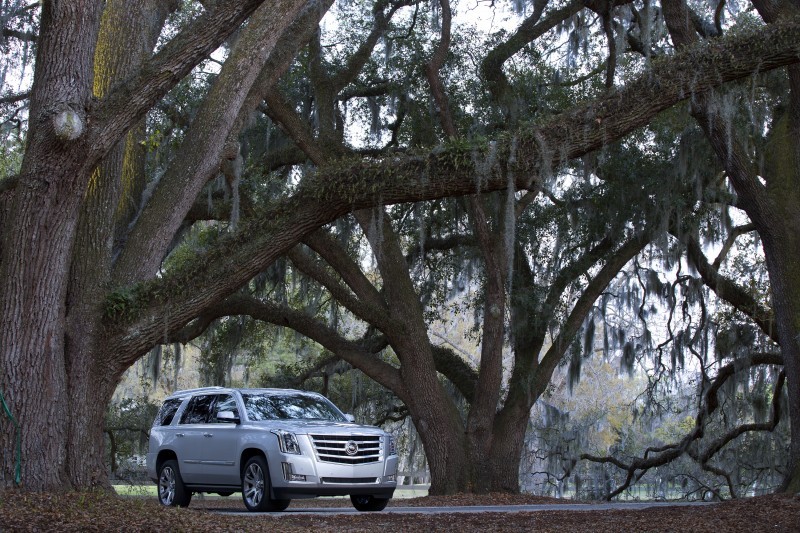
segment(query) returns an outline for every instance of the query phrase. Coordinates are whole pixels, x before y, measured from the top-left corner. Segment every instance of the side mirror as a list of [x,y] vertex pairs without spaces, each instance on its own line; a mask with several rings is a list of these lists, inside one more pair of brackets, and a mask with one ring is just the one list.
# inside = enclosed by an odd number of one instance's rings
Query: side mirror
[[355,418],[353,414],[347,413],[344,414],[344,415],[347,421],[353,423],[355,422]]
[[232,411],[221,411],[217,413],[217,422],[224,423],[231,423],[240,424],[240,418]]

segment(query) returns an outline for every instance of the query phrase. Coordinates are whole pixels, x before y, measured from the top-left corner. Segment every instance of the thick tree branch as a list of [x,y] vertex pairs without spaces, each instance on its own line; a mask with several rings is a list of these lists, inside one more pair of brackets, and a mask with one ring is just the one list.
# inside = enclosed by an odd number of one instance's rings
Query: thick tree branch
[[[257,11],[238,39],[235,47],[198,112],[195,122],[169,168],[158,184],[152,196],[142,211],[114,267],[114,284],[120,285],[147,279],[155,274],[176,232],[203,186],[218,170],[228,134],[253,83],[262,70],[284,29],[293,18],[299,6],[299,0],[282,0],[262,7]],[[275,9],[289,19],[275,18]]]
[[333,237],[322,229],[307,236],[304,242],[330,265],[341,276],[343,280],[357,296],[361,300],[374,308],[383,309],[387,308],[387,303],[379,291],[367,277],[359,266]]
[[[110,92],[107,98],[100,102],[94,112],[95,124],[90,144],[93,148],[91,156],[87,161],[87,167],[94,167],[97,161],[109,151],[129,128],[140,120],[150,108],[197,65],[223,43],[234,30],[262,4],[263,0],[244,0],[239,2],[227,2],[205,13],[163,47],[141,70],[137,76]],[[284,0],[274,5],[276,15],[292,17],[303,2],[299,0]]]
[[[382,299],[376,299],[369,297],[364,298],[357,292],[353,294],[345,287],[326,269],[298,247],[294,247],[287,255],[294,265],[307,276],[326,288],[333,298],[357,317],[365,322],[374,324],[379,327],[386,328],[391,322]],[[369,289],[359,285],[359,290],[368,293],[375,290]],[[334,263],[334,269],[338,268],[338,263]],[[341,275],[347,275],[335,270]]]
[[[475,150],[488,150],[484,144],[466,148],[456,145],[442,147],[427,155],[392,155],[383,160],[344,161],[325,167],[302,183],[294,196],[264,210],[263,214],[199,256],[195,264],[173,271],[130,292],[130,313],[108,315],[112,323],[127,324],[115,334],[122,336],[121,348],[126,360],[133,361],[163,335],[164,329],[177,330],[201,312],[240,287],[311,232],[347,212],[375,205],[474,194],[476,169],[471,157]],[[550,175],[559,164],[587,153],[644,125],[661,111],[704,90],[760,72],[797,62],[800,49],[800,22],[791,21],[760,29],[757,34],[746,34],[719,39],[713,48],[698,46],[654,62],[651,71],[616,92],[555,117],[543,124],[518,130],[515,136],[492,141],[497,157],[507,162],[516,179],[515,190],[537,186],[534,178]],[[509,186],[507,177],[493,172],[482,184],[484,191],[505,189]]]
[[777,333],[774,322],[774,315],[771,309],[766,308],[742,288],[735,283],[719,273],[717,269],[709,263],[697,241],[689,234],[678,238],[683,241],[686,246],[688,258],[697,270],[703,281],[718,297],[727,302],[739,311],[752,319],[764,333],[777,343]]
[[247,315],[255,319],[292,329],[314,341],[347,362],[363,371],[374,380],[402,397],[406,390],[396,368],[382,361],[357,343],[344,338],[331,328],[312,317],[288,307],[242,295],[232,295],[212,309],[217,317],[239,315]]

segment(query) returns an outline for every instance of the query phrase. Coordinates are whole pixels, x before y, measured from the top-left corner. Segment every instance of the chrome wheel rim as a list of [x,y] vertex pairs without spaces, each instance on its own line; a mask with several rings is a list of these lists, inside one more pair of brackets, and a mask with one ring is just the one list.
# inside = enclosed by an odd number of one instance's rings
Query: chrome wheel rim
[[159,480],[159,497],[162,504],[169,506],[173,503],[175,496],[175,488],[176,482],[175,477],[175,473],[172,468],[167,467],[162,470]]
[[243,480],[243,493],[248,506],[253,507],[258,507],[261,502],[264,495],[264,475],[262,470],[257,463],[252,463],[246,470]]

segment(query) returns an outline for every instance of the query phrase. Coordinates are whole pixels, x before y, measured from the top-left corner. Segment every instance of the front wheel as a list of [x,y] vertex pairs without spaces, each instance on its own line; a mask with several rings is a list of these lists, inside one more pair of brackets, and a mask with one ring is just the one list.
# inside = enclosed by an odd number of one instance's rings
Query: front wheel
[[376,498],[370,495],[350,495],[351,501],[355,509],[362,512],[368,512],[381,511],[387,506],[389,499]]
[[242,478],[242,493],[243,501],[248,510],[256,512],[281,511],[285,510],[291,502],[287,499],[270,499],[270,483],[268,469],[265,459],[261,456],[255,456],[248,460],[245,466]]
[[192,493],[186,489],[179,472],[177,461],[172,459],[164,462],[159,470],[158,481],[158,496],[160,503],[166,506],[170,506],[187,507],[191,501]]

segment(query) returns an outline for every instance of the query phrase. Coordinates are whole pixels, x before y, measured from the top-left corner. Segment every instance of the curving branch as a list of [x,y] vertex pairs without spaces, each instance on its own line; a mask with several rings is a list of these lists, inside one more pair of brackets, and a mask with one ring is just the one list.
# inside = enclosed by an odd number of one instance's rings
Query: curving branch
[[[593,305],[608,285],[626,264],[638,254],[650,241],[651,236],[647,233],[642,233],[630,239],[624,243],[615,251],[610,253],[610,246],[602,242],[583,257],[572,269],[572,279],[575,279],[601,258],[610,255],[598,273],[592,278],[575,303],[567,318],[561,326],[558,334],[542,359],[538,370],[546,376],[550,376],[563,356],[571,339],[575,338]],[[550,294],[555,294],[555,288]]]
[[322,256],[346,282],[349,287],[357,287],[356,291],[350,292],[349,288],[342,285],[331,272],[297,247],[291,250],[287,255],[294,265],[304,274],[326,288],[333,298],[361,320],[383,328],[390,327],[391,320],[382,297],[355,265],[349,257],[335,249],[325,249],[317,244],[317,248],[322,250]]
[[690,450],[690,446],[704,436],[706,422],[719,406],[718,392],[728,379],[741,371],[757,365],[782,365],[784,359],[778,354],[764,353],[734,361],[722,367],[703,395],[693,429],[680,441],[655,448],[648,448],[642,456],[627,463],[611,456],[601,457],[588,454],[580,454],[579,459],[594,462],[612,464],[627,472],[625,481],[607,496],[608,501],[620,494],[631,485],[635,477],[640,478],[649,469],[667,464],[681,456],[685,453],[700,463],[704,465],[726,445],[742,434],[754,431],[773,431],[780,420],[780,405],[782,392],[785,381],[785,373],[781,370],[773,395],[771,418],[768,422],[762,423],[743,424],[731,429],[715,439],[702,451]]
[[542,19],[540,11],[535,10],[506,41],[498,45],[489,52],[481,63],[481,72],[483,76],[489,83],[489,90],[495,101],[504,102],[510,90],[510,84],[502,69],[504,63],[514,55],[520,51],[529,43],[540,37],[563,21],[576,14],[585,7],[584,0],[572,0],[559,9],[551,11]]
[[[165,339],[166,343],[178,343],[185,344],[203,334],[214,321],[225,316],[246,315],[254,319],[289,328],[313,340],[329,351],[331,355],[320,358],[308,369],[307,373],[315,372],[326,365],[338,360],[343,360],[362,371],[368,376],[391,390],[396,390],[387,384],[393,383],[396,378],[394,367],[377,359],[376,355],[389,346],[386,337],[382,335],[367,335],[359,341],[353,341],[346,339],[323,323],[303,313],[286,306],[265,301],[244,295],[233,295],[219,305],[215,306],[179,331]],[[430,345],[436,370],[452,382],[467,401],[473,401],[477,372],[460,356],[450,349],[442,346]]]
[[677,236],[686,246],[689,261],[693,264],[705,284],[721,299],[727,302],[739,311],[752,319],[764,333],[777,343],[777,333],[775,325],[774,313],[759,302],[750,294],[730,279],[720,274],[715,265],[710,264],[704,254],[699,243],[690,235]]

